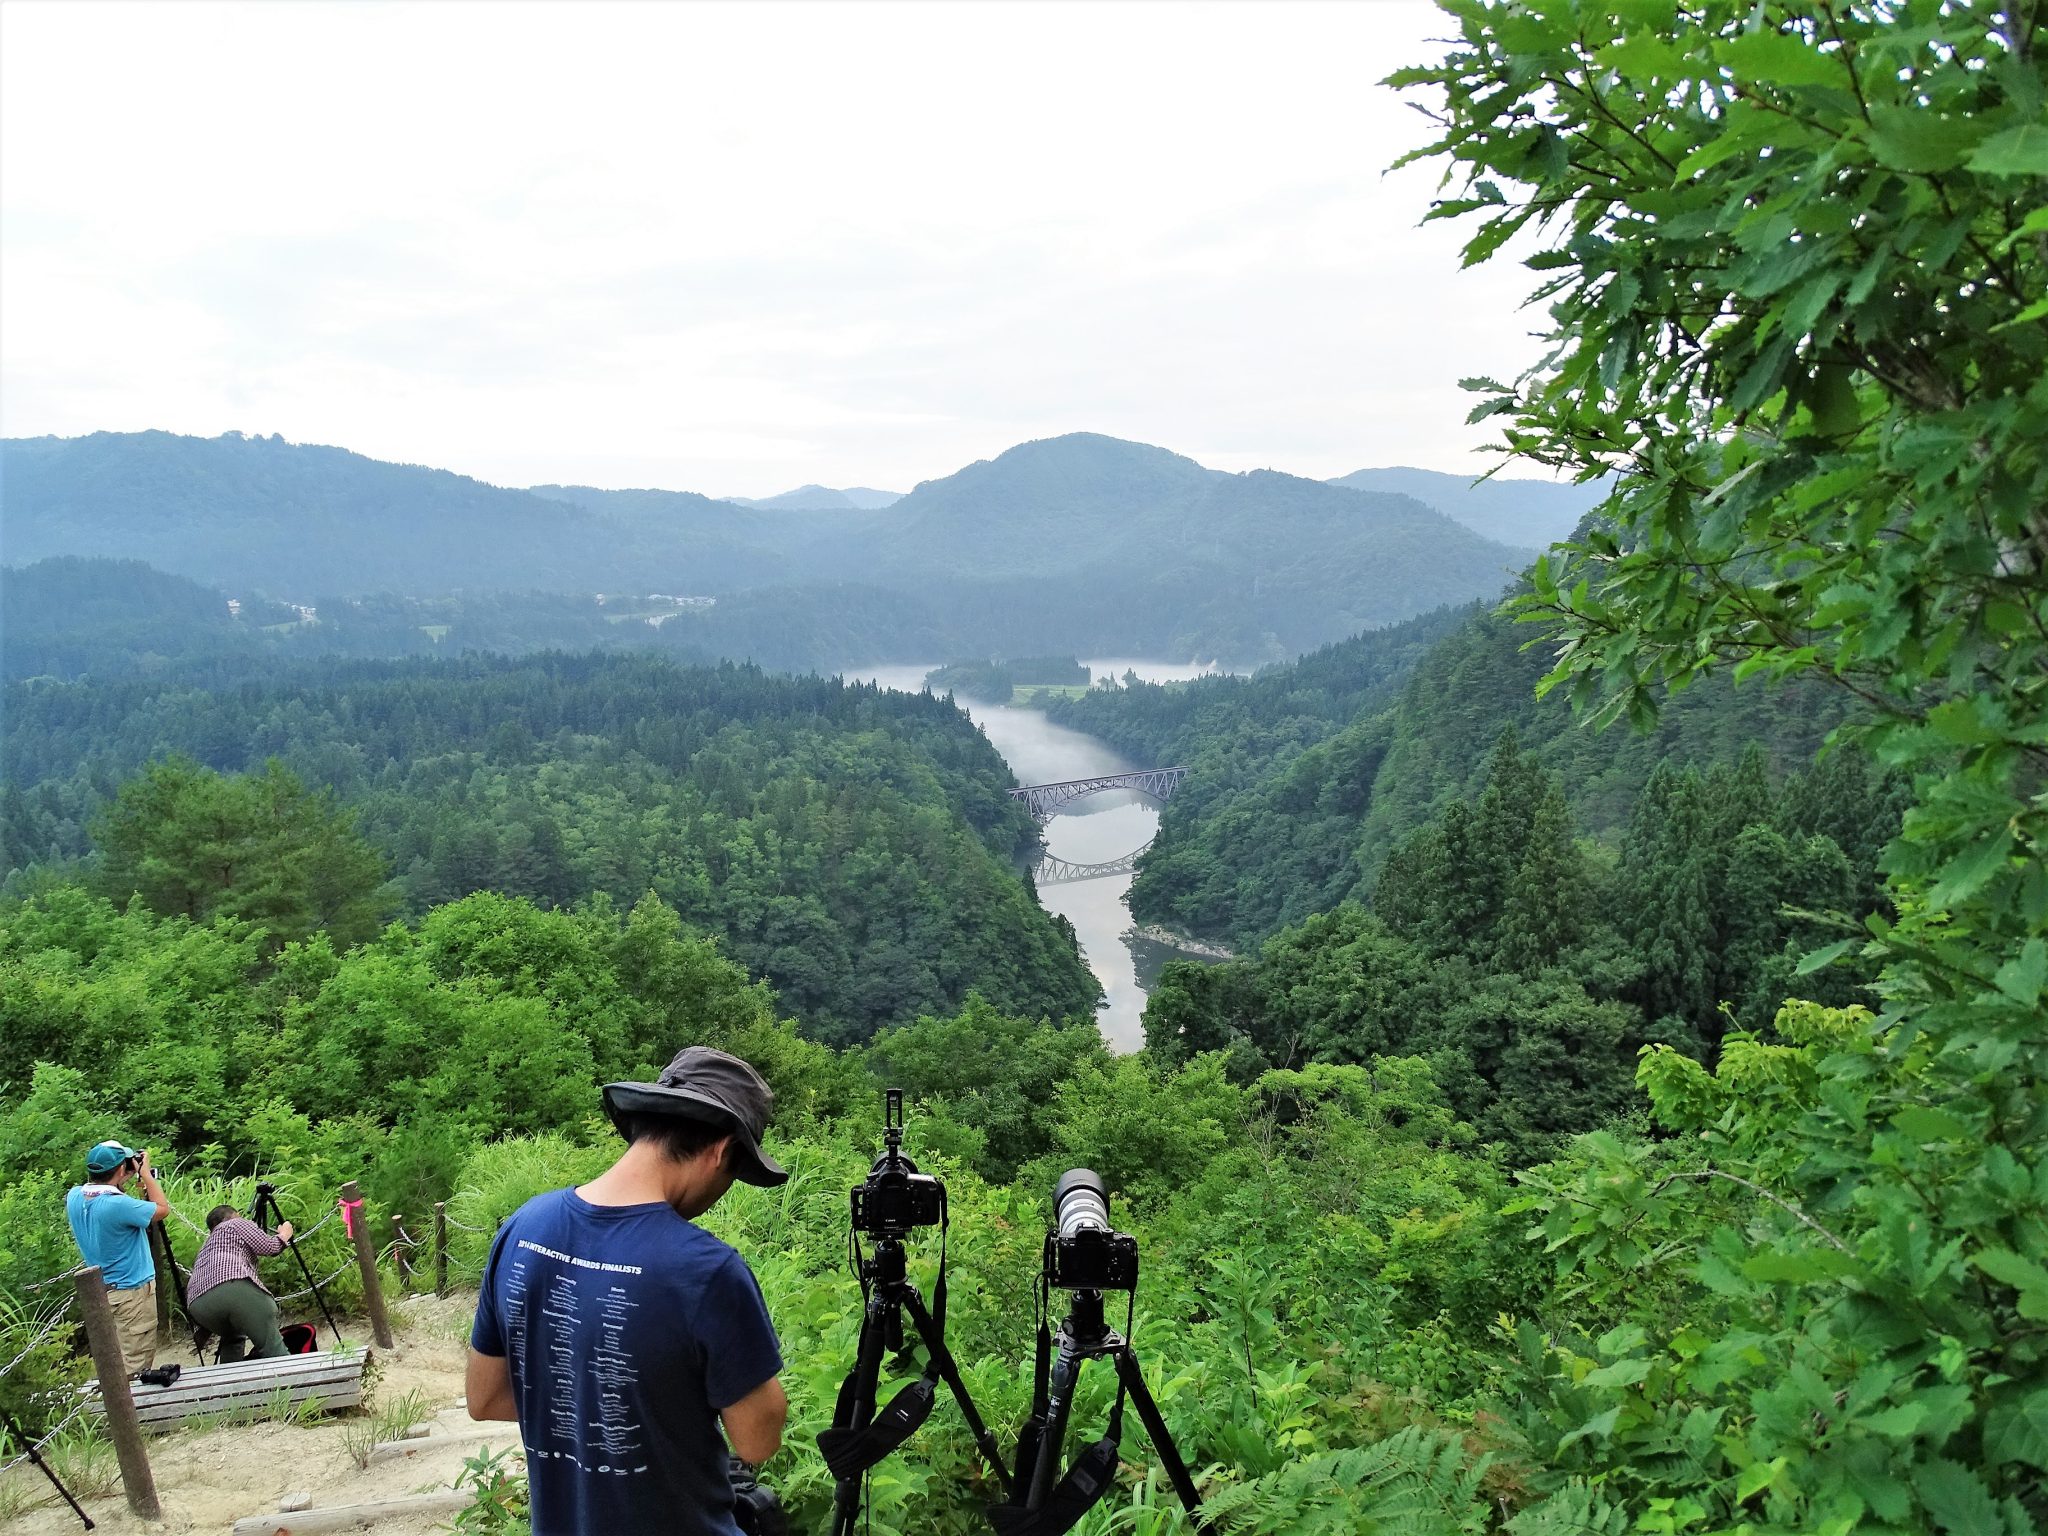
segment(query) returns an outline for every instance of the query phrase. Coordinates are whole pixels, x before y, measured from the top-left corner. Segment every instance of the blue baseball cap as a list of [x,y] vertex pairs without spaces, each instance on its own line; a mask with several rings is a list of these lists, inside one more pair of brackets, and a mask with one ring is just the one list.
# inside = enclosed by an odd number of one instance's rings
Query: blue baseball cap
[[108,1140],[97,1144],[88,1151],[85,1159],[87,1170],[94,1174],[103,1174],[112,1171],[131,1159],[139,1159],[142,1154],[116,1141]]

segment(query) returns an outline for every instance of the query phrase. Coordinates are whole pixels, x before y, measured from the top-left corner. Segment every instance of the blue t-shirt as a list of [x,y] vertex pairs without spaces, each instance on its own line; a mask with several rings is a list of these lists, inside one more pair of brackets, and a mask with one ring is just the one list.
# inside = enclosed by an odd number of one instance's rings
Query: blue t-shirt
[[154,1203],[129,1196],[110,1185],[93,1184],[73,1187],[66,1196],[66,1215],[85,1263],[99,1267],[108,1290],[128,1290],[148,1284],[155,1279],[155,1265],[147,1233],[156,1213]]
[[510,1218],[498,1234],[485,1270],[471,1341],[478,1353],[507,1358],[527,1460],[533,1536],[627,1536],[643,1532],[680,1536],[736,1536],[724,1438],[716,1415],[781,1372],[779,1345],[757,1283],[737,1251],[662,1204],[596,1207],[566,1189],[535,1197]]

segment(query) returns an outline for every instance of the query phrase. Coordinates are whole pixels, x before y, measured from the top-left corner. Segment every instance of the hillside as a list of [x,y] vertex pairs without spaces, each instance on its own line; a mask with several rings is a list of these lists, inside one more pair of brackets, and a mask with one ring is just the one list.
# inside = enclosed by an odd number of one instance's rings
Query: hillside
[[1326,482],[1333,485],[1411,497],[1491,540],[1522,549],[1538,549],[1568,537],[1582,516],[1605,497],[1610,482],[1602,480],[1579,485],[1529,479],[1497,477],[1479,482],[1466,476],[1409,467],[1364,469]]
[[[2,696],[8,725],[0,760],[0,872],[88,858],[93,828],[120,785],[172,754],[226,773],[262,772],[268,759],[339,799],[392,879],[386,905],[408,913],[481,889],[567,906],[598,896],[626,910],[652,890],[776,987],[784,1005],[822,1039],[861,1039],[885,1024],[960,1005],[972,990],[1022,1013],[1090,1017],[1098,990],[1065,930],[1041,909],[1011,867],[1035,836],[1001,757],[949,701],[734,667],[682,668],[651,656],[551,656],[408,662],[216,663],[115,681],[11,684]],[[179,822],[152,800],[135,818],[144,829]]]
[[779,665],[822,666],[980,654],[1110,653],[1217,657],[1241,664],[1278,660],[1376,624],[1497,592],[1524,559],[1410,498],[1341,488],[1271,472],[1227,476],[1162,449],[1084,433],[1027,444],[919,487],[884,510],[801,511],[736,505],[687,492],[556,486],[511,491],[458,475],[269,438],[196,439],[152,432],[1,443],[7,559],[20,565],[58,554],[136,559],[245,599],[424,598],[474,592],[649,593],[747,600],[693,615],[668,645]]
[[863,487],[836,489],[808,483],[794,490],[763,498],[729,496],[722,499],[741,506],[760,509],[803,511],[877,510],[886,507],[901,499],[902,493]]
[[343,449],[231,434],[209,439],[143,432],[0,442],[7,561],[15,565],[63,554],[137,559],[245,597],[257,593],[306,603],[316,594],[436,594],[458,589],[602,591],[630,583],[640,590],[713,591],[761,577],[773,568],[773,553],[747,538],[748,513],[702,497],[685,497],[662,523],[601,515],[544,494],[501,488],[443,470],[382,462]]
[[[1369,897],[1380,864],[1396,843],[1454,800],[1477,796],[1501,732],[1514,730],[1531,758],[1558,777],[1578,831],[1609,835],[1627,823],[1641,790],[1660,761],[1730,766],[1754,743],[1775,774],[1805,767],[1844,712],[1843,697],[1812,684],[1786,689],[1740,688],[1719,677],[1671,698],[1655,731],[1643,736],[1621,727],[1598,734],[1580,727],[1561,695],[1538,701],[1533,688],[1547,665],[1512,624],[1489,613],[1466,611],[1359,638],[1249,679],[1209,678],[1163,687],[1143,683],[1048,703],[1051,719],[1101,736],[1140,761],[1189,761],[1198,770],[1163,811],[1158,839],[1140,863],[1129,901],[1136,917],[1242,945],[1345,901]],[[1383,685],[1328,695],[1317,679],[1332,666],[1405,655],[1396,691]]]

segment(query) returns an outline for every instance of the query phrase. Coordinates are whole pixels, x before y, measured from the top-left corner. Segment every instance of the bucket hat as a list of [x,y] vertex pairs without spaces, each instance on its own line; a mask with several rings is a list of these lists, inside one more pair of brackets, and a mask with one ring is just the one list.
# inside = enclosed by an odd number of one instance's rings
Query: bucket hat
[[731,1130],[735,1152],[735,1178],[762,1187],[785,1183],[789,1173],[762,1150],[760,1143],[773,1107],[774,1093],[751,1065],[735,1056],[705,1046],[692,1046],[679,1051],[654,1083],[616,1082],[603,1087],[603,1102],[607,1114],[623,1136],[628,1117],[651,1114],[672,1115],[698,1120]]

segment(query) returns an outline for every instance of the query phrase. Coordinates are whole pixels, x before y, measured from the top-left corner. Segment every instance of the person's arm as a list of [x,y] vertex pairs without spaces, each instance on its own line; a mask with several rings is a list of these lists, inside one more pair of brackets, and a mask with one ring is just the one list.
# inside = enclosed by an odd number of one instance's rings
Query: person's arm
[[721,1410],[720,1415],[732,1452],[748,1463],[758,1465],[773,1456],[780,1447],[788,1413],[788,1400],[778,1377],[771,1377],[738,1401]]
[[517,1406],[507,1353],[507,1341],[498,1310],[495,1280],[510,1224],[499,1229],[484,1267],[476,1312],[473,1320],[465,1375],[467,1412],[473,1420],[517,1420]]
[[281,1224],[276,1234],[266,1232],[255,1222],[246,1218],[236,1218],[233,1223],[235,1233],[240,1242],[253,1258],[272,1257],[282,1253],[292,1230],[288,1223]]
[[779,1449],[787,1416],[787,1399],[778,1377],[784,1360],[756,1278],[742,1259],[733,1252],[707,1284],[697,1325],[707,1356],[706,1392],[725,1428],[732,1452],[753,1465],[769,1459]]
[[493,1420],[516,1421],[517,1413],[508,1360],[504,1357],[484,1354],[472,1347],[468,1353],[465,1377],[466,1407],[469,1417],[478,1421]]
[[162,1220],[170,1214],[171,1207],[156,1178],[148,1152],[144,1149],[139,1162],[139,1177],[146,1199],[154,1205],[154,1220]]

